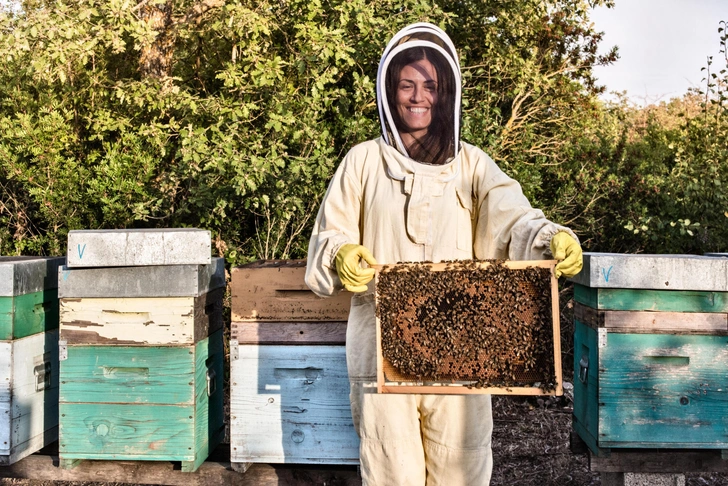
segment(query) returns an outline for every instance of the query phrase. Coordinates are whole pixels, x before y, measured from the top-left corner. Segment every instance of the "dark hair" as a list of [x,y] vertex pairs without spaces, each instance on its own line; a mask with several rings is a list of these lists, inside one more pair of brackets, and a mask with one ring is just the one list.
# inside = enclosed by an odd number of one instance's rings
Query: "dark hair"
[[389,108],[396,128],[401,131],[403,125],[396,106],[397,89],[401,70],[409,64],[423,60],[431,62],[437,74],[437,102],[432,108],[432,119],[426,135],[419,140],[415,140],[407,149],[409,157],[420,162],[440,165],[446,163],[448,158],[454,156],[454,118],[455,82],[451,67],[442,54],[432,48],[420,46],[404,50],[396,55],[390,63],[387,70],[385,86]]

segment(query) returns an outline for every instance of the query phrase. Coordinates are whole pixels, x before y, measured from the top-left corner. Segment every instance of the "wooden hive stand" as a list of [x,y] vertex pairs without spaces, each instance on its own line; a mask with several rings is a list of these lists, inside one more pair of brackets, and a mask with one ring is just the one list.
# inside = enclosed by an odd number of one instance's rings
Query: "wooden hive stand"
[[351,295],[348,291],[327,299],[316,296],[304,283],[305,260],[267,260],[233,268],[231,274],[232,316],[230,349],[231,445],[231,463],[239,471],[245,471],[252,463],[335,464],[358,464],[359,439],[354,431],[349,402],[349,388],[345,349],[346,323]]

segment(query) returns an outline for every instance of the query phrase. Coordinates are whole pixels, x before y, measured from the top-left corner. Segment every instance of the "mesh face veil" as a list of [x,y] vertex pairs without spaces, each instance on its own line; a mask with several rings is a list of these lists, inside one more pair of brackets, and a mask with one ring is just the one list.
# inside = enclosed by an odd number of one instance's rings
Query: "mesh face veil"
[[[380,62],[377,77],[377,102],[383,139],[406,156],[420,162],[442,165],[456,155],[459,147],[459,138],[461,107],[461,75],[456,51],[450,39],[444,31],[429,23],[418,23],[407,26],[397,33],[384,50]],[[427,76],[433,72],[436,89],[422,97],[422,93],[413,88],[409,91],[401,90],[400,75],[419,71]],[[413,131],[413,124],[418,124],[420,130],[415,137],[409,136]],[[404,70],[407,66],[414,67],[417,71]]]

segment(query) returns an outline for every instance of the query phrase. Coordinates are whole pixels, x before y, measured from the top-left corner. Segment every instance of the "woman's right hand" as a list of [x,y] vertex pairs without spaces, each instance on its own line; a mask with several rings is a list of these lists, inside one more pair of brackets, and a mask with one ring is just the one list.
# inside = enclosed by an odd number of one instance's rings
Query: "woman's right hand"
[[364,292],[367,288],[367,284],[371,281],[375,274],[374,268],[362,268],[360,265],[360,260],[364,260],[370,265],[376,265],[377,263],[370,251],[365,246],[354,244],[345,244],[339,250],[335,258],[336,269],[340,279],[345,289],[351,292]]

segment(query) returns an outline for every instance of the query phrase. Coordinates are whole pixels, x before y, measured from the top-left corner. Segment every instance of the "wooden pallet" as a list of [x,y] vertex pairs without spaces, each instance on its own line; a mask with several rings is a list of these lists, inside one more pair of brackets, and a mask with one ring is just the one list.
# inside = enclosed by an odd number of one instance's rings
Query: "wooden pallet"
[[700,473],[717,472],[728,473],[728,460],[725,460],[726,451],[716,450],[678,449],[673,450],[657,449],[627,449],[617,450],[613,449],[608,455],[598,456],[590,452],[589,457],[590,470],[605,473],[622,473],[626,472],[645,473],[661,473],[665,474],[676,473]]

